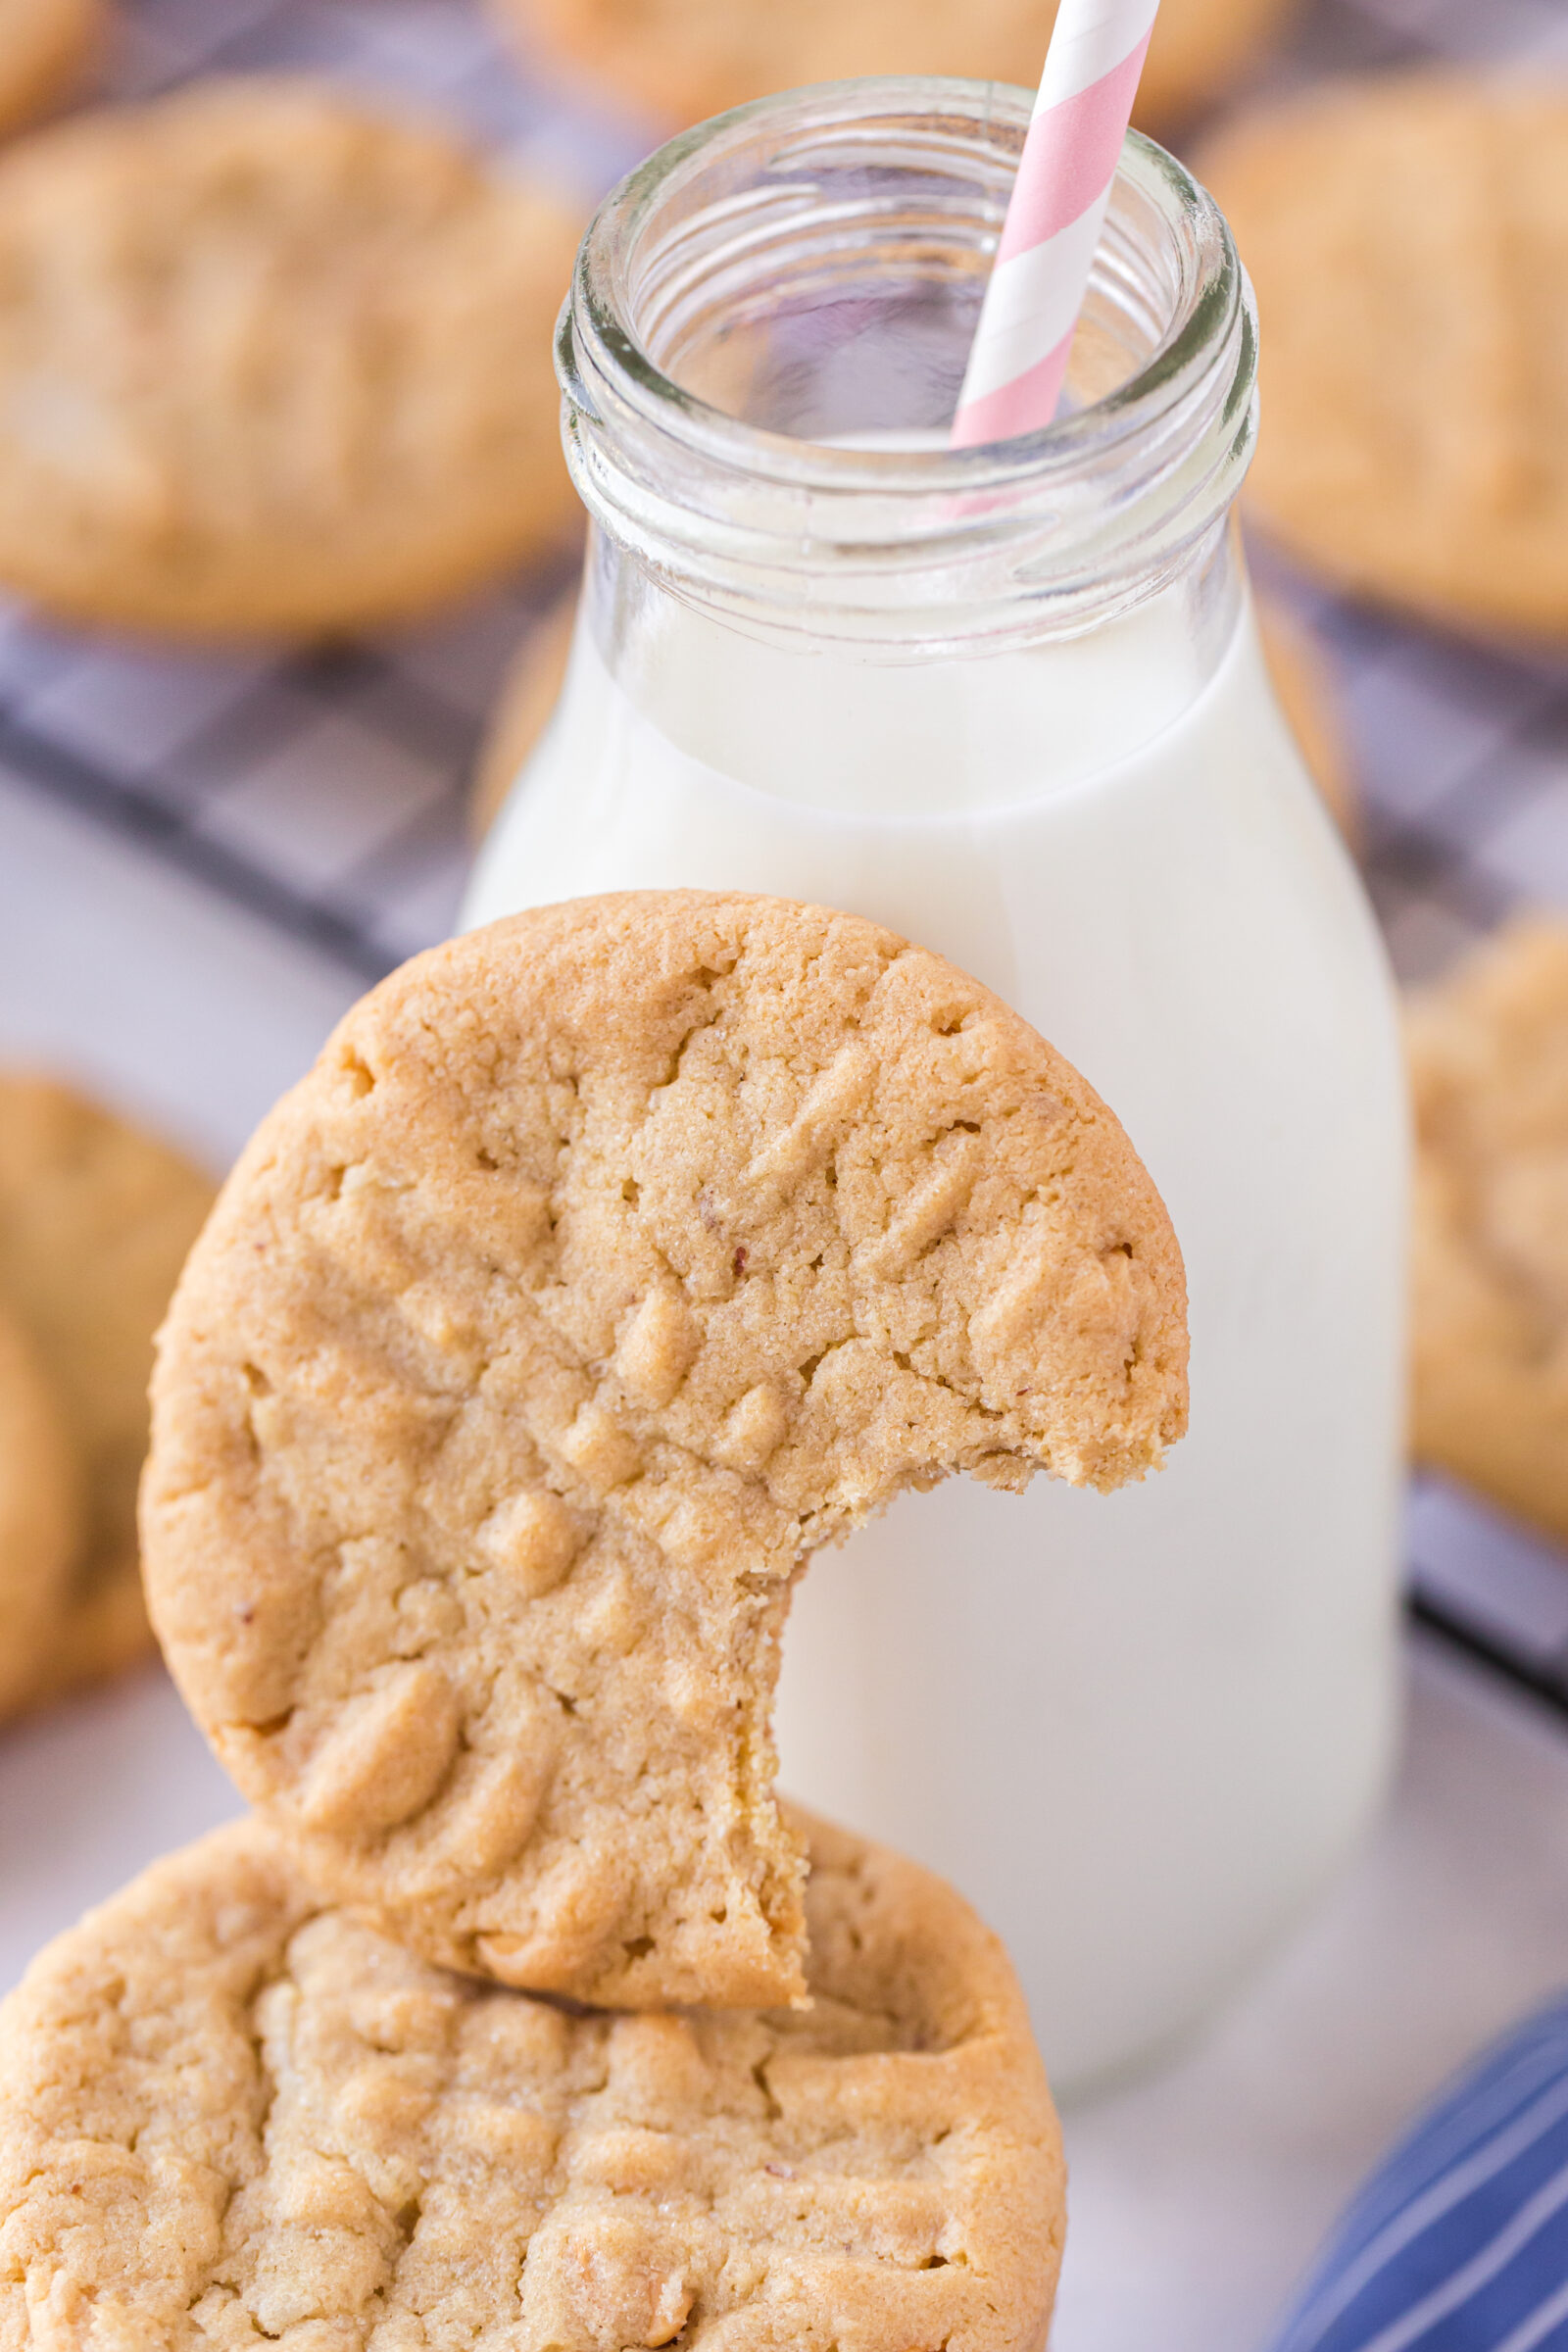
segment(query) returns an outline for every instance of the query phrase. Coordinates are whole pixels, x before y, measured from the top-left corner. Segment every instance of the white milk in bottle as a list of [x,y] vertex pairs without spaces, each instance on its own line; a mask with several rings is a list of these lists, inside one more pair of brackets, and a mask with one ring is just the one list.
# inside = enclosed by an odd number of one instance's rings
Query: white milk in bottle
[[586,239],[560,341],[568,451],[594,524],[583,607],[564,699],[480,859],[467,919],[608,888],[684,884],[772,891],[860,910],[944,953],[998,990],[1079,1066],[1117,1111],[1168,1202],[1189,1269],[1192,1430],[1160,1475],[1109,1498],[1038,1480],[1022,1499],[960,1481],[913,1497],[812,1568],[794,1601],[779,1710],[782,1784],[813,1805],[920,1857],[958,1883],[1010,1944],[1058,2084],[1103,2079],[1191,2030],[1270,1948],[1347,1853],[1380,1792],[1392,1745],[1403,1179],[1403,1102],[1388,978],[1363,895],[1286,733],[1265,679],[1229,511],[1252,444],[1254,331],[1249,294],[1219,215],[1170,157],[1129,138],[1072,366],[1076,412],[1035,436],[960,454],[940,447],[1029,110],[1025,92],[953,81],[868,81],[792,93],[720,119],[666,147],[608,200]]

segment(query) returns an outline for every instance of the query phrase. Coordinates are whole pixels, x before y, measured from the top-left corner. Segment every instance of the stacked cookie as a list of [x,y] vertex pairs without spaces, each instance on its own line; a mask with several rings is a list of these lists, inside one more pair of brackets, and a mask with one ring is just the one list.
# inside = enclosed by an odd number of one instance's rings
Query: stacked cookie
[[0,1719],[127,1666],[152,1646],[142,1596],[135,1517],[136,1483],[147,1441],[146,1392],[155,1333],[183,1258],[211,1204],[213,1187],[184,1157],[107,1109],[51,1081],[23,1073],[0,1073]]
[[[37,1962],[0,2026],[2,2340],[447,2344],[608,2352],[643,2345],[1032,2348],[1047,2323],[1063,2223],[1059,2145],[1018,1988],[997,1941],[924,1872],[775,1804],[769,1710],[790,1589],[808,1555],[907,1487],[961,1469],[1010,1489],[1039,1469],[1107,1488],[1155,1464],[1186,1419],[1181,1260],[1159,1200],[1115,1120],[1073,1070],[975,982],[868,922],[774,901],[675,892],[589,902],[516,918],[419,957],[364,1001],[245,1152],[187,1266],[162,1340],[143,1521],[155,1616],[179,1687],[258,1814],[152,1873]],[[982,1605],[956,1562],[955,1606]]]
[[804,2010],[615,2014],[567,2008],[429,1966],[362,1914],[322,1901],[275,1836],[245,1822],[158,1866],[45,1953],[1,2014],[0,2191],[8,2263],[0,2284],[0,2338],[10,2346],[157,2345],[161,2352],[271,2339],[293,2348],[402,2344],[457,2352],[476,2343],[580,2352],[678,2343],[716,2347],[1021,2348],[1039,2342],[1059,2260],[1063,2182],[1054,2124],[1012,1974],[999,1946],[949,1889],[891,1856],[826,1830],[811,1835],[812,2006]]

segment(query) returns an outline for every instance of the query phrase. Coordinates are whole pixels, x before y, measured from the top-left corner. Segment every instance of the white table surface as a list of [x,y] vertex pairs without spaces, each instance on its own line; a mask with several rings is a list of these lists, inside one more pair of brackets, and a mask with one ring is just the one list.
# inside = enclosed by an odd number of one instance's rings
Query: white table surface
[[[1268,1974],[1200,2045],[1158,2075],[1067,2118],[1073,2176],[1069,2255],[1054,2352],[1259,2352],[1271,2320],[1333,2214],[1415,2104],[1481,2042],[1568,1977],[1568,1727],[1429,1648],[1413,1650],[1408,1748],[1396,1799],[1370,1848]],[[220,1167],[360,990],[357,979],[0,774],[0,1054],[35,1054],[153,1116]],[[150,1670],[0,1737],[0,1983],[13,1983],[38,1944],[153,1857],[226,1816],[236,1801],[160,1671]]]

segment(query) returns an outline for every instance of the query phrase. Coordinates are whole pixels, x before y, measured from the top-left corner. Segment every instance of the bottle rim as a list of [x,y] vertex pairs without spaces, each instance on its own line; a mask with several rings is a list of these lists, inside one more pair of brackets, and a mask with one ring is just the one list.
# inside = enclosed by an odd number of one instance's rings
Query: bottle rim
[[[806,87],[751,102],[676,135],[631,172],[601,204],[583,239],[556,342],[568,464],[591,514],[622,545],[663,573],[686,577],[722,608],[777,606],[781,583],[831,567],[837,603],[866,613],[918,602],[915,574],[943,567],[946,601],[995,603],[1005,592],[1054,600],[1066,626],[1138,600],[1172,574],[1226,513],[1250,459],[1255,423],[1255,322],[1250,287],[1223,217],[1200,184],[1169,153],[1135,131],[1124,142],[1097,268],[1118,235],[1129,252],[1141,242],[1167,308],[1139,366],[1099,397],[1029,435],[963,448],[871,449],[799,437],[728,412],[693,389],[660,351],[707,286],[764,287],[767,256],[807,216],[789,201],[789,171],[808,189],[813,166],[883,149],[912,172],[947,173],[952,243],[969,259],[993,251],[1033,105],[1031,92],[1009,85],[944,77],[881,76]],[[854,230],[830,220],[824,238]]]

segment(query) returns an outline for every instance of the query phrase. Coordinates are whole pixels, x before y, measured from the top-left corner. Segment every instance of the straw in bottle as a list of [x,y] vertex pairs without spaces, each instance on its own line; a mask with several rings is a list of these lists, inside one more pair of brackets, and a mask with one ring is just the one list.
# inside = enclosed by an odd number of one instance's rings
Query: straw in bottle
[[957,448],[1017,436],[1052,421],[1156,12],[1157,0],[1060,0],[1040,87],[953,424],[950,444]]

